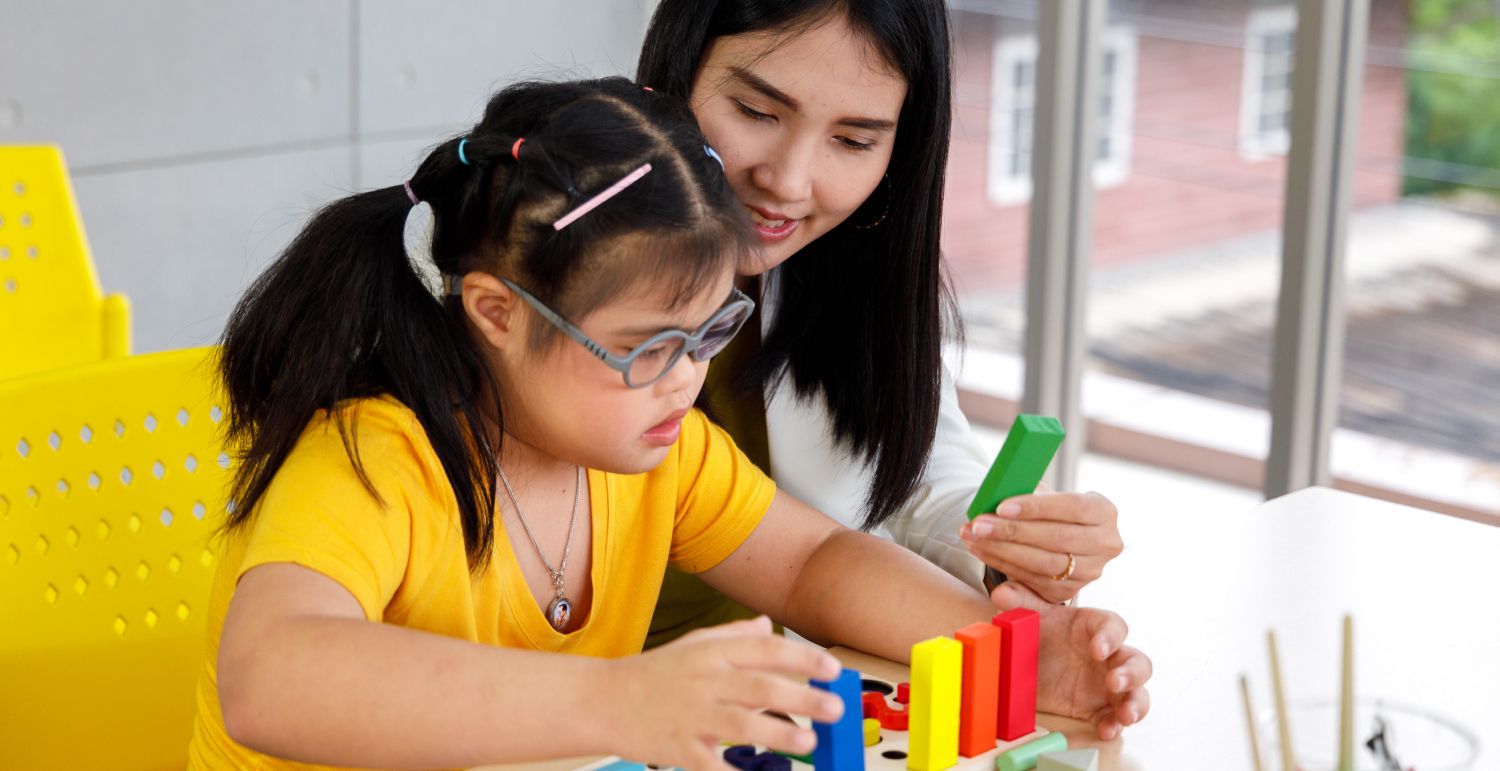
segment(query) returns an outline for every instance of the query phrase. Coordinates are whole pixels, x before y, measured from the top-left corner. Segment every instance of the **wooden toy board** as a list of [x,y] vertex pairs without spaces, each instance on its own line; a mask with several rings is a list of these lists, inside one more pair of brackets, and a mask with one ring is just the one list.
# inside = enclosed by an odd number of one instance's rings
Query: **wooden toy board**
[[[905,771],[907,765],[906,754],[909,732],[882,729],[880,742],[865,748],[865,768],[869,771]],[[957,765],[949,767],[955,771],[992,771],[996,768],[996,757],[1005,751],[1050,733],[1047,729],[1039,727],[1038,731],[1014,742],[1000,742],[994,750],[971,758],[959,756]],[[578,771],[593,771],[606,768],[619,762],[620,758],[612,757],[582,766]],[[815,767],[792,758],[791,765],[792,771],[804,771]],[[898,750],[901,754],[898,759],[887,758],[884,753]],[[805,719],[798,719],[798,723],[804,726],[808,724]],[[762,752],[767,748],[758,747]],[[894,687],[897,683],[888,683]],[[864,679],[880,679],[867,677]]]
[[[882,681],[894,688],[899,682],[909,682],[909,672],[906,666],[848,649],[830,649],[846,666],[861,673],[862,679]],[[909,732],[882,729],[880,743],[865,748],[865,768],[871,771],[902,771],[907,768],[907,760],[886,758],[883,753],[894,750],[906,753]],[[1050,733],[1049,728],[1038,725],[1037,731],[1014,742],[1000,742],[994,750],[971,758],[958,757],[958,763],[950,768],[960,771],[993,771],[996,757],[1007,750]],[[1043,714],[1041,720],[1068,734],[1070,747],[1096,746],[1104,750],[1100,743],[1084,741],[1075,745],[1075,737],[1091,732],[1091,728],[1082,722]],[[621,761],[617,756],[584,763],[575,761],[544,765],[546,769],[572,769],[578,771],[593,771],[606,768]],[[792,771],[806,771],[814,767],[810,764],[792,760]],[[1118,742],[1112,752],[1104,751],[1101,757],[1101,769],[1108,768],[1104,763],[1110,755],[1118,754]],[[806,719],[799,718],[795,721],[804,726],[809,724]],[[544,768],[536,764],[530,768]]]

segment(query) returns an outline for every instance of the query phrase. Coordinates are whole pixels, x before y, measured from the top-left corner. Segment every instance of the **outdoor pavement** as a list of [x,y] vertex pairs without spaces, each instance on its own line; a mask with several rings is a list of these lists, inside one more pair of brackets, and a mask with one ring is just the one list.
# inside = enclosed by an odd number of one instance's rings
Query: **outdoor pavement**
[[[1347,432],[1462,459],[1468,465],[1456,478],[1473,478],[1488,491],[1500,485],[1500,214],[1474,213],[1420,202],[1406,201],[1357,211],[1352,217],[1345,265],[1346,341],[1340,424]],[[1280,233],[1270,231],[1091,275],[1088,315],[1093,371],[1262,412],[1269,404],[1270,364],[1279,276]],[[1022,297],[1013,289],[961,296],[969,348],[1019,352],[1023,325]],[[1500,498],[1487,507],[1500,512]]]

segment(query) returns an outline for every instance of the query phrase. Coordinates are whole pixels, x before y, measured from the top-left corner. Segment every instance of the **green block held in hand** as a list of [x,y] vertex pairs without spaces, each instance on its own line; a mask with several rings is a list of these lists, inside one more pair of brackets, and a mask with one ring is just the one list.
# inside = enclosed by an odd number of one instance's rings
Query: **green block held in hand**
[[1065,436],[1065,431],[1054,417],[1021,414],[1016,417],[1001,448],[967,511],[970,521],[982,513],[993,513],[1001,502],[1007,498],[1034,492]]

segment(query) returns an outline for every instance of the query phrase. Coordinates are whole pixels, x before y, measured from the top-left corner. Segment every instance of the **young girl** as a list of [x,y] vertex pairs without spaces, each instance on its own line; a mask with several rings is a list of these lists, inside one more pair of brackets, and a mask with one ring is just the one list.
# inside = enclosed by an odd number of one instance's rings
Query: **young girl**
[[[722,768],[720,741],[756,743],[801,753],[813,747],[813,733],[761,713],[764,709],[832,721],[841,711],[835,698],[784,677],[832,677],[838,664],[823,651],[774,636],[765,617],[704,630],[639,656],[664,569],[673,564],[810,637],[904,661],[912,643],[990,616],[994,606],[953,578],[893,544],[851,531],[783,494],[691,406],[711,358],[750,315],[751,303],[731,288],[735,264],[752,245],[742,214],[685,106],[619,79],[575,84],[513,86],[496,96],[471,132],[434,150],[407,185],[349,197],[323,210],[242,300],[226,331],[221,363],[230,405],[230,438],[242,447],[223,556],[210,604],[210,646],[191,754],[193,768],[299,768],[309,764],[426,769],[604,753],[694,768]],[[1145,711],[1149,660],[1124,645],[1124,622],[1105,612],[1066,609],[1043,620],[1043,708],[1090,719],[1129,722]],[[403,250],[403,225],[417,201],[433,207],[430,249]]]

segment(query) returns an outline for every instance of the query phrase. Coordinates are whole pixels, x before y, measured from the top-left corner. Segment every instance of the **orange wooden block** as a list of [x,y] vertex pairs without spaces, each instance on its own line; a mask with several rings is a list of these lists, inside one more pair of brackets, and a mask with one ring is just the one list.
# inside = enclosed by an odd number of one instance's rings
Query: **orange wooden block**
[[963,664],[961,706],[959,729],[959,753],[964,757],[973,757],[995,749],[996,743],[1001,636],[999,628],[990,623],[980,622],[965,627],[954,634],[963,647]]

